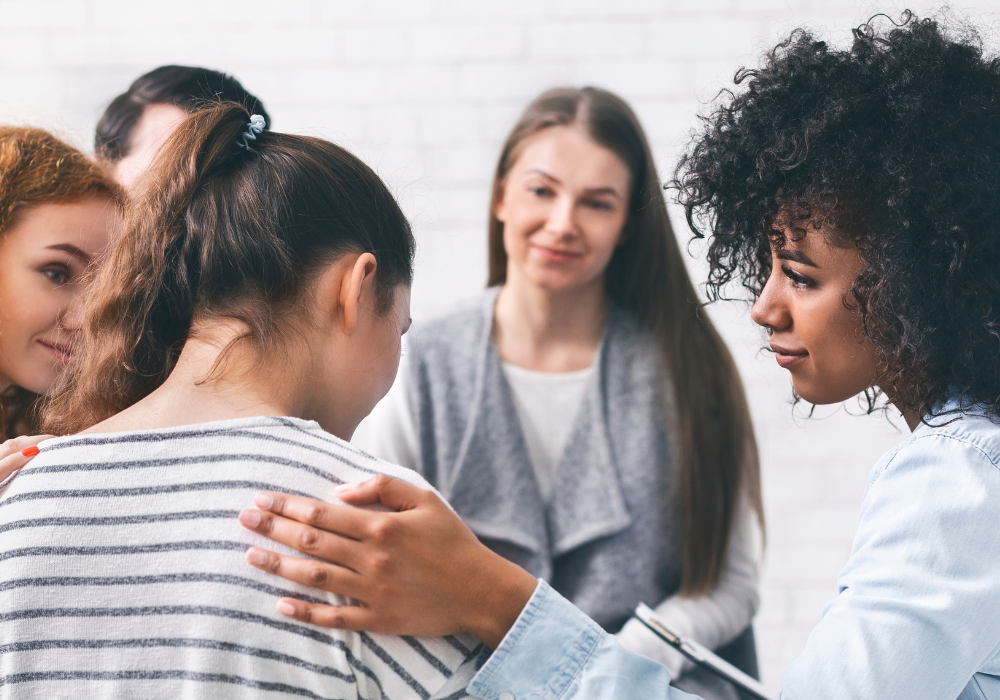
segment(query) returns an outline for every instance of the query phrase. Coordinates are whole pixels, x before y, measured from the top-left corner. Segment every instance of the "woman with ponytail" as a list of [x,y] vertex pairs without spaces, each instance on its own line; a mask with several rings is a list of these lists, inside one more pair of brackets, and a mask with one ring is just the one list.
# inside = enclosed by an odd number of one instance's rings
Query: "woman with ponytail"
[[361,453],[347,443],[357,425],[388,389],[396,373],[401,336],[407,329],[414,242],[408,223],[382,181],[357,158],[327,141],[264,131],[263,120],[234,103],[220,103],[190,116],[167,142],[97,276],[86,304],[76,362],[63,391],[46,405],[45,426],[60,437],[40,443],[40,452],[0,494],[0,559],[3,563],[0,697],[258,698],[262,697],[357,698],[461,697],[481,647],[471,636],[420,639],[324,630],[282,616],[272,602],[277,594],[333,603],[347,599],[275,581],[245,564],[262,555],[248,546],[264,542],[239,524],[235,516],[263,488],[334,500],[339,485],[384,473],[426,487],[418,475]]

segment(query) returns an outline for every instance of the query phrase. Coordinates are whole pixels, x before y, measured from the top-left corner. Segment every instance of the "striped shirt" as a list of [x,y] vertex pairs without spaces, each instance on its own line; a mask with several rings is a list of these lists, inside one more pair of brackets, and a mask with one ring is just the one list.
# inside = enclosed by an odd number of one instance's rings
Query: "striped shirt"
[[243,561],[247,546],[255,545],[290,554],[297,553],[241,527],[236,516],[262,490],[290,492],[337,503],[334,487],[384,473],[424,488],[430,488],[415,472],[381,461],[322,430],[315,422],[279,417],[256,417],[157,430],[73,436],[42,442],[40,454],[0,493],[0,698],[356,698],[373,699],[466,697],[463,689],[475,672],[483,648],[471,637],[412,638],[326,629],[283,616],[274,609],[279,595],[340,605],[351,601],[265,574]]

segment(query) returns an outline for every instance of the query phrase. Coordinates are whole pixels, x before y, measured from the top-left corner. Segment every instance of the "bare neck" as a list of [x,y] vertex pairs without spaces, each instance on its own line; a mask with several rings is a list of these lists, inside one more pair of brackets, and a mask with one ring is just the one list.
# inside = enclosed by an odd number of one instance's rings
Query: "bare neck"
[[111,432],[163,428],[247,417],[278,415],[302,415],[302,378],[294,376],[294,369],[303,365],[290,359],[279,363],[259,363],[256,350],[247,342],[235,342],[220,363],[221,352],[240,330],[232,324],[220,322],[205,328],[186,342],[175,367],[163,384],[139,402],[83,432]]
[[585,369],[592,364],[603,331],[608,309],[603,277],[584,287],[566,291],[554,291],[541,288],[522,279],[515,273],[509,275],[498,296],[494,314],[494,340],[502,360],[524,368],[547,372],[564,372]]

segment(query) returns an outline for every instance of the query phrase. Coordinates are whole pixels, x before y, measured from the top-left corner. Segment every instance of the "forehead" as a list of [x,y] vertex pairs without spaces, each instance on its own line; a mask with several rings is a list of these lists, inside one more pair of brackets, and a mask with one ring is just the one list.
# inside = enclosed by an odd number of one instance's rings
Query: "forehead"
[[574,125],[550,127],[528,138],[521,144],[520,152],[510,172],[524,175],[539,170],[556,177],[566,183],[584,184],[588,187],[613,187],[627,190],[631,177],[628,167],[617,154],[593,140],[582,128]]
[[152,144],[166,139],[188,115],[182,108],[171,104],[153,103],[145,106],[132,134],[133,145]]
[[0,238],[0,245],[9,251],[13,248],[28,250],[42,249],[57,246],[71,246],[92,257],[98,255],[108,242],[119,221],[117,209],[110,198],[91,196],[74,202],[56,203],[43,203],[19,210],[11,225]]

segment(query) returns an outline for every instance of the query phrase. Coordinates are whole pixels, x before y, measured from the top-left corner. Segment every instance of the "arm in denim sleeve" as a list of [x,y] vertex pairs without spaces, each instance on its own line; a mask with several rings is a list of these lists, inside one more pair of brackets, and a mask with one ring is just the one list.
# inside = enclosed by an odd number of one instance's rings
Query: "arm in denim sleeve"
[[872,698],[905,698],[909,700],[935,700],[958,697],[974,674],[997,651],[1000,633],[1000,470],[973,438],[931,432],[922,426],[906,444],[876,467],[865,495],[851,557],[839,577],[840,595],[825,607],[821,622],[811,634],[803,654],[789,666],[782,683],[781,700],[834,700]]
[[670,676],[665,667],[646,658],[623,649],[613,637],[541,580],[533,595],[512,628],[469,685],[468,692],[486,700],[631,700],[638,698],[653,700],[692,700],[692,696],[670,687]]

